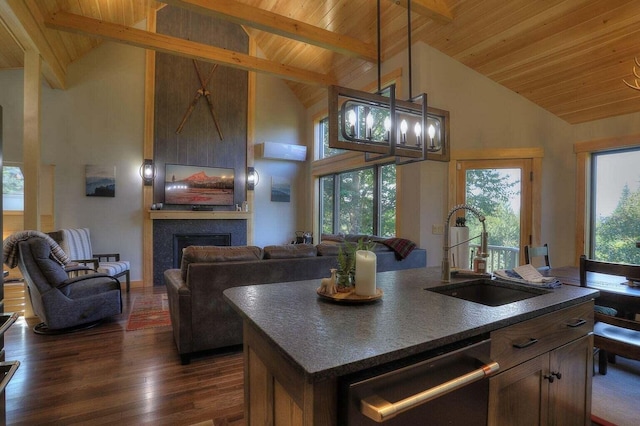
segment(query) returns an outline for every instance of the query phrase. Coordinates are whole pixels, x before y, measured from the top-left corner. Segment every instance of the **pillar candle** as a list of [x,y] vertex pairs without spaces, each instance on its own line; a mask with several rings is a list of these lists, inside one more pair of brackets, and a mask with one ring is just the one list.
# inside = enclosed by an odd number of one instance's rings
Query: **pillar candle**
[[377,261],[376,256],[373,252],[365,250],[357,250],[356,254],[355,281],[355,291],[357,295],[364,296],[376,296],[376,267]]

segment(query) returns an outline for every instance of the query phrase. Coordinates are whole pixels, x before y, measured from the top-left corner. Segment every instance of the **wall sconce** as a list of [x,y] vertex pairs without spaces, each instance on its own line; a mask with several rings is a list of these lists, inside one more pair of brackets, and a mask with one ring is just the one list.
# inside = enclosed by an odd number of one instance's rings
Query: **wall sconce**
[[254,167],[248,167],[247,170],[247,189],[250,190],[254,190],[256,185],[258,185],[259,181],[259,175],[257,171],[256,171]]
[[156,169],[151,159],[144,159],[139,171],[141,177],[145,186],[152,186],[153,182],[156,175]]

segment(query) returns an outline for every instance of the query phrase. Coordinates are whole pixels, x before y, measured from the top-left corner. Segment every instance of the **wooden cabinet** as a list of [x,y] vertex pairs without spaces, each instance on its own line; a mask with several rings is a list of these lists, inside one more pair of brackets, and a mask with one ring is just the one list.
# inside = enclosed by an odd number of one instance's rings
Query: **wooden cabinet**
[[[593,338],[591,334],[593,327],[593,302],[580,305],[517,324],[492,333],[492,358],[500,363],[502,372],[490,379],[489,410],[489,425],[590,425],[591,389]],[[563,334],[554,331],[563,328],[568,331]],[[512,355],[511,359],[505,359],[505,353]],[[576,339],[576,329],[579,335]],[[510,348],[506,348],[508,341]]]

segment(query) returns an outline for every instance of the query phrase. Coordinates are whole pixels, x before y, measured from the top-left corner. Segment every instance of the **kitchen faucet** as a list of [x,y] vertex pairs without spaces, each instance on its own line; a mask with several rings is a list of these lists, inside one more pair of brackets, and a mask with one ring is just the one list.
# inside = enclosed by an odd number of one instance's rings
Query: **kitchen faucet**
[[445,224],[444,231],[444,238],[443,251],[444,253],[442,261],[442,282],[450,282],[451,277],[451,273],[449,257],[449,251],[452,247],[449,241],[449,225],[450,219],[455,212],[463,209],[468,210],[474,214],[478,218],[482,225],[482,232],[480,235],[481,240],[479,252],[477,254],[478,257],[484,258],[488,257],[487,248],[487,243],[488,235],[486,231],[485,218],[477,208],[465,204],[461,204],[453,207],[448,214]]

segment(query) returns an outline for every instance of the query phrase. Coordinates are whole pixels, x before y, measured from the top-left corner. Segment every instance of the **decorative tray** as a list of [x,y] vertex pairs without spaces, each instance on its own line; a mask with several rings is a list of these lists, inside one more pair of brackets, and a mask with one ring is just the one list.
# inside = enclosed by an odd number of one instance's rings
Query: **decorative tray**
[[370,296],[365,296],[357,295],[354,290],[350,292],[339,292],[332,295],[329,295],[319,292],[320,288],[318,288],[316,292],[321,298],[335,302],[342,303],[367,303],[375,301],[381,299],[383,295],[382,289],[378,288],[376,290],[376,295]]

